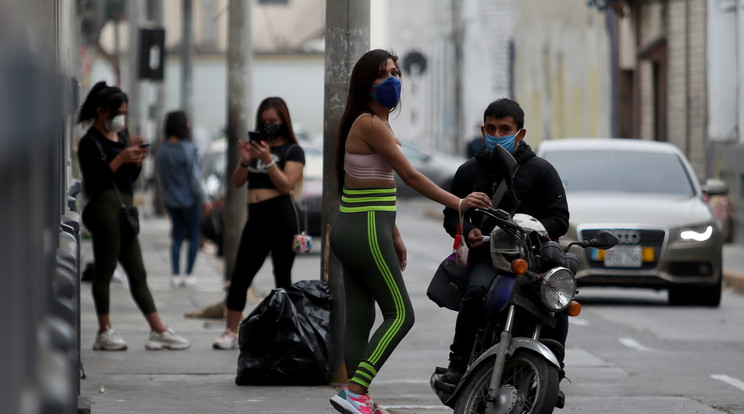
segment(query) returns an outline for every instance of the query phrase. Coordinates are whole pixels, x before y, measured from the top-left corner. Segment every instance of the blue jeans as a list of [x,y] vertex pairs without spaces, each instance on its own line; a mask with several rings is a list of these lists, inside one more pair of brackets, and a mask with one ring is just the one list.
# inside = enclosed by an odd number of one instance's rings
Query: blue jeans
[[185,208],[178,208],[166,207],[168,211],[172,226],[171,262],[173,275],[179,275],[180,265],[180,254],[182,243],[184,239],[188,239],[188,246],[186,274],[191,276],[199,247],[200,204],[197,201],[193,206]]

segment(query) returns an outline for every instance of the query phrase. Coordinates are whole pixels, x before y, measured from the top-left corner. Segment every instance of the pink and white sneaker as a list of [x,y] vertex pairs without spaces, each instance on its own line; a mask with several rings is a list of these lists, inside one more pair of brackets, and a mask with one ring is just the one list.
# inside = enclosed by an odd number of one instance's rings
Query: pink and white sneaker
[[339,393],[330,398],[331,405],[338,411],[345,414],[376,414],[381,412],[375,403],[370,398],[368,395],[359,395],[349,392],[348,388],[344,387]]

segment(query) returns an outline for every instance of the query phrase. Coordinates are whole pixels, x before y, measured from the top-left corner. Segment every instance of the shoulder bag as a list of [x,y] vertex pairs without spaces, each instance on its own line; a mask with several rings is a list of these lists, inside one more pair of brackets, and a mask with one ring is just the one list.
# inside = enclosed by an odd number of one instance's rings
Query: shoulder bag
[[[121,207],[120,212],[120,226],[122,233],[130,237],[138,236],[140,229],[138,215],[138,210],[136,206],[127,206],[123,201],[117,188],[114,180],[112,178],[112,184],[115,191],[120,202]],[[107,158],[102,148],[100,143],[96,137],[93,137],[98,147],[101,154],[101,159],[106,163]]]
[[427,289],[427,297],[441,307],[456,311],[460,309],[461,298],[467,287],[467,281],[469,261],[469,251],[467,245],[463,239],[464,218],[464,214],[461,209],[461,202],[458,206],[459,222],[453,246],[453,252],[440,263]]

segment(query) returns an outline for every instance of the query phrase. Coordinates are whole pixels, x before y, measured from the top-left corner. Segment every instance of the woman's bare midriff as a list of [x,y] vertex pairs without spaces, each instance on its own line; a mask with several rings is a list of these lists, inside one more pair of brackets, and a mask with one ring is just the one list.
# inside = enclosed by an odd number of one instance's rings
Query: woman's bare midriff
[[252,189],[248,191],[248,204],[252,204],[264,201],[282,195],[280,191],[276,189]]
[[352,177],[345,173],[344,182],[344,186],[347,188],[387,188],[396,187],[395,180],[379,179],[363,179]]

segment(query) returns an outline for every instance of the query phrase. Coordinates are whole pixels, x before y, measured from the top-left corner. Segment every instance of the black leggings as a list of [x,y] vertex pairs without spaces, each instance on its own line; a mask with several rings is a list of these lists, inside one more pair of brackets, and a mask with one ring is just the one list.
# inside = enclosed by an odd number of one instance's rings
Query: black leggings
[[260,202],[248,205],[248,218],[241,235],[234,269],[228,291],[226,303],[228,310],[242,311],[246,303],[246,293],[254,278],[262,266],[268,254],[271,253],[276,288],[285,288],[291,286],[291,272],[295,256],[291,246],[294,234],[298,233],[297,220],[291,197],[287,195],[283,195]]
[[[92,285],[92,293],[97,315],[109,315],[110,307],[110,283],[118,261],[125,270],[130,286],[130,293],[141,312],[146,315],[156,312],[155,304],[146,281],[146,273],[138,238],[122,234],[120,226],[120,213],[121,205],[115,191],[112,189],[103,191],[92,198],[85,207],[83,214],[83,220],[87,229],[91,232],[95,265],[95,269]],[[132,197],[124,193],[120,193],[125,204],[131,205]]]

